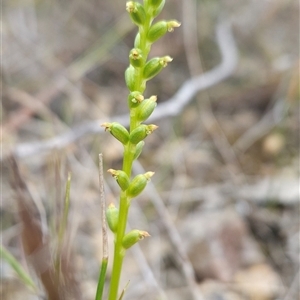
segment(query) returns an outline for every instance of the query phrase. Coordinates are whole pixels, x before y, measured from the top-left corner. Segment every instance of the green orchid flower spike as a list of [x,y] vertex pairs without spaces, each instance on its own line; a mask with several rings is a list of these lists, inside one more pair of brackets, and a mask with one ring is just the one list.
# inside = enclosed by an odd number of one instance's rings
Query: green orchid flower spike
[[[144,174],[138,174],[132,178],[132,167],[134,160],[138,158],[141,153],[147,136],[159,127],[153,124],[144,124],[154,111],[157,104],[157,96],[144,97],[144,93],[146,89],[147,82],[161,72],[173,59],[167,55],[148,59],[152,44],[181,25],[177,20],[163,20],[155,22],[153,21],[161,12],[165,4],[165,0],[144,0],[143,3],[135,1],[128,1],[125,8],[134,24],[139,28],[134,43],[134,47],[129,53],[129,65],[125,72],[125,82],[129,92],[127,101],[130,114],[130,125],[128,129],[116,122],[102,124],[106,131],[110,132],[112,136],[122,143],[124,149],[122,170],[109,169],[108,172],[115,178],[120,189],[120,195],[119,202],[116,206],[112,203],[108,208],[106,214],[109,226],[115,238],[113,263],[108,296],[108,300],[118,300],[122,298],[124,293],[119,291],[119,285],[123,262],[124,257],[127,249],[133,246],[146,237],[151,236],[145,231],[136,229],[126,233],[127,218],[131,201],[141,193],[145,188],[150,179],[154,174],[154,172],[149,171]],[[96,295],[96,300],[102,300],[102,295],[98,297]]]

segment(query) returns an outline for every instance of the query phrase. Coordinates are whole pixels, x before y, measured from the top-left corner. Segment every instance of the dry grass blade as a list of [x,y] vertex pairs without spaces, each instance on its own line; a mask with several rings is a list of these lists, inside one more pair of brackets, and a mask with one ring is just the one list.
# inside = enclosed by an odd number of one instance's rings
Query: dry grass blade
[[57,300],[61,299],[59,291],[59,287],[54,280],[54,270],[51,266],[51,256],[48,242],[43,233],[40,215],[38,210],[20,173],[16,160],[11,156],[10,161],[11,167],[13,174],[12,184],[17,194],[17,201],[19,212],[18,212],[20,220],[22,224],[22,232],[21,234],[24,251],[30,263],[41,280],[48,296],[49,300]]
[[40,279],[45,289],[49,300],[75,299],[74,298],[76,294],[76,299],[81,299],[81,295],[78,283],[75,278],[72,261],[67,254],[67,245],[62,245],[59,259],[60,261],[60,268],[56,271],[55,267],[52,261],[50,242],[47,236],[43,233],[40,213],[28,189],[26,184],[21,175],[16,161],[14,157],[10,157],[9,163],[10,162],[12,173],[12,185],[16,192],[16,196],[18,207],[18,213],[20,221],[22,225],[22,231],[21,235],[23,248],[28,261],[32,266],[35,272]]

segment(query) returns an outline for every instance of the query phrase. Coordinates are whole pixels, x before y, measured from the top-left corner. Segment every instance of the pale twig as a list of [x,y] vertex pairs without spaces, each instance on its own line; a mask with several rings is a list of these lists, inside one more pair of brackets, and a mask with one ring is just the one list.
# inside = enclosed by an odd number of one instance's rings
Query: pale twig
[[[174,224],[170,215],[161,198],[154,185],[150,182],[147,186],[149,192],[148,194],[158,214],[160,219],[163,223],[164,226],[173,245],[177,255],[175,257],[181,268],[186,279],[191,292],[193,295],[193,299],[198,300],[204,300],[196,285],[194,272],[193,267],[188,257],[185,249],[184,244]],[[145,173],[145,171],[141,164],[135,160],[134,169],[136,173]]]
[[103,294],[105,281],[106,273],[108,262],[109,255],[108,254],[108,237],[107,233],[106,212],[106,207],[104,189],[103,163],[102,154],[101,152],[99,155],[99,178],[100,200],[101,204],[102,226],[102,233],[103,253],[102,260],[97,290],[96,296],[95,300],[102,300],[102,296]]
[[222,60],[221,64],[209,71],[194,77],[184,83],[175,95],[167,101],[159,105],[154,112],[150,119],[151,121],[154,120],[169,116],[177,116],[182,110],[192,99],[198,92],[214,86],[230,76],[234,71],[236,67],[238,55],[237,54],[237,50],[230,26],[228,23],[222,22],[217,25],[216,33],[217,41],[221,54]]
[[99,155],[99,179],[100,199],[101,206],[102,224],[103,244],[103,259],[108,259],[108,239],[107,232],[106,213],[106,206],[104,189],[104,185],[103,166],[103,156],[101,152]]
[[[222,23],[217,26],[217,42],[221,53],[222,61],[220,64],[211,70],[199,76],[194,77],[186,81],[181,87],[175,95],[165,102],[159,104],[153,114],[149,119],[151,122],[159,119],[178,115],[182,110],[193,98],[198,92],[213,86],[230,76],[233,72],[237,63],[237,50],[231,30],[230,25]],[[70,144],[80,138],[88,134],[93,134],[103,132],[103,128],[100,127],[100,124],[109,120],[94,120],[96,121],[87,122],[74,127],[70,131],[54,137],[46,141],[42,141],[17,145],[13,151],[16,156],[20,158],[38,154],[56,148],[62,148]],[[128,114],[113,117],[113,120],[127,126],[129,121]]]

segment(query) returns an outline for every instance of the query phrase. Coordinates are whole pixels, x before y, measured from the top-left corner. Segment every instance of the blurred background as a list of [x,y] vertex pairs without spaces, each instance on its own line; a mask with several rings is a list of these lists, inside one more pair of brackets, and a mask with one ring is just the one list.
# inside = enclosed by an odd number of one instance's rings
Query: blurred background
[[[184,94],[189,101],[175,116],[161,114],[154,122],[160,127],[146,141],[143,153],[134,167],[134,172],[155,171],[155,175],[146,190],[132,204],[129,219],[130,227],[148,231],[152,236],[127,252],[121,283],[122,288],[130,281],[124,299],[223,300],[292,300],[299,298],[299,0],[222,0],[169,0],[158,19],[178,19],[183,25],[158,41],[152,48],[151,56],[171,55],[174,61],[147,85],[146,96],[157,95],[159,104],[171,99],[183,85],[195,76],[203,76],[223,63],[222,44],[217,38],[216,28],[227,26],[227,35],[233,35],[223,50],[232,58],[227,72],[220,81],[213,72],[208,88],[202,88],[190,98]],[[122,146],[99,126],[104,121],[124,120],[123,115],[127,114],[127,91],[124,81],[124,72],[128,64],[128,54],[133,45],[136,30],[125,10],[125,1],[3,0],[2,5],[1,35],[2,39],[1,83],[2,87],[2,188],[1,215],[2,243],[31,275],[38,287],[38,292],[31,292],[6,262],[1,260],[1,299],[45,299],[42,274],[49,266],[41,270],[34,256],[26,260],[24,244],[36,253],[34,243],[48,249],[50,259],[57,243],[57,229],[61,223],[67,174],[72,173],[69,216],[63,245],[66,269],[62,271],[76,290],[76,294],[70,293],[65,299],[94,299],[102,253],[101,217],[98,172],[98,153],[103,152],[106,200],[117,205],[118,186],[106,172],[108,168],[120,169],[122,161]],[[11,152],[15,155],[17,166],[9,159]],[[110,234],[110,263],[112,259],[112,238]],[[27,218],[19,212],[27,211]]]

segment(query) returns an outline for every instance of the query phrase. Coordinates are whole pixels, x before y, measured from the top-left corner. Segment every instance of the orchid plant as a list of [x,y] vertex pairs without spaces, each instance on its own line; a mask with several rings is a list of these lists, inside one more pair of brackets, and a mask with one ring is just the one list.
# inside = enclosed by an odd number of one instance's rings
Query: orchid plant
[[[119,300],[123,298],[124,290],[119,294],[119,285],[123,262],[127,250],[135,244],[146,237],[150,236],[147,231],[135,229],[126,233],[127,219],[131,201],[143,191],[154,172],[150,171],[143,174],[139,174],[132,178],[132,167],[133,163],[140,155],[144,146],[146,137],[159,127],[157,125],[144,123],[154,111],[157,104],[157,96],[153,95],[148,98],[144,97],[146,86],[148,81],[160,73],[173,59],[169,56],[156,57],[148,59],[152,44],[162,37],[168,32],[172,32],[175,28],[180,26],[179,22],[175,20],[153,22],[156,17],[160,14],[165,4],[165,0],[144,0],[143,4],[133,1],[126,2],[126,9],[131,19],[138,28],[138,32],[135,38],[134,47],[129,54],[129,65],[125,72],[125,80],[129,93],[127,101],[130,113],[130,124],[129,129],[116,122],[102,124],[106,131],[110,132],[112,136],[118,140],[124,147],[122,170],[109,169],[108,171],[115,179],[120,188],[120,194],[118,208],[114,204],[110,204],[106,212],[107,223],[115,238],[113,264],[108,297],[109,300]],[[96,298],[96,300],[101,300],[102,298],[106,269],[106,265],[100,273],[99,283]]]

